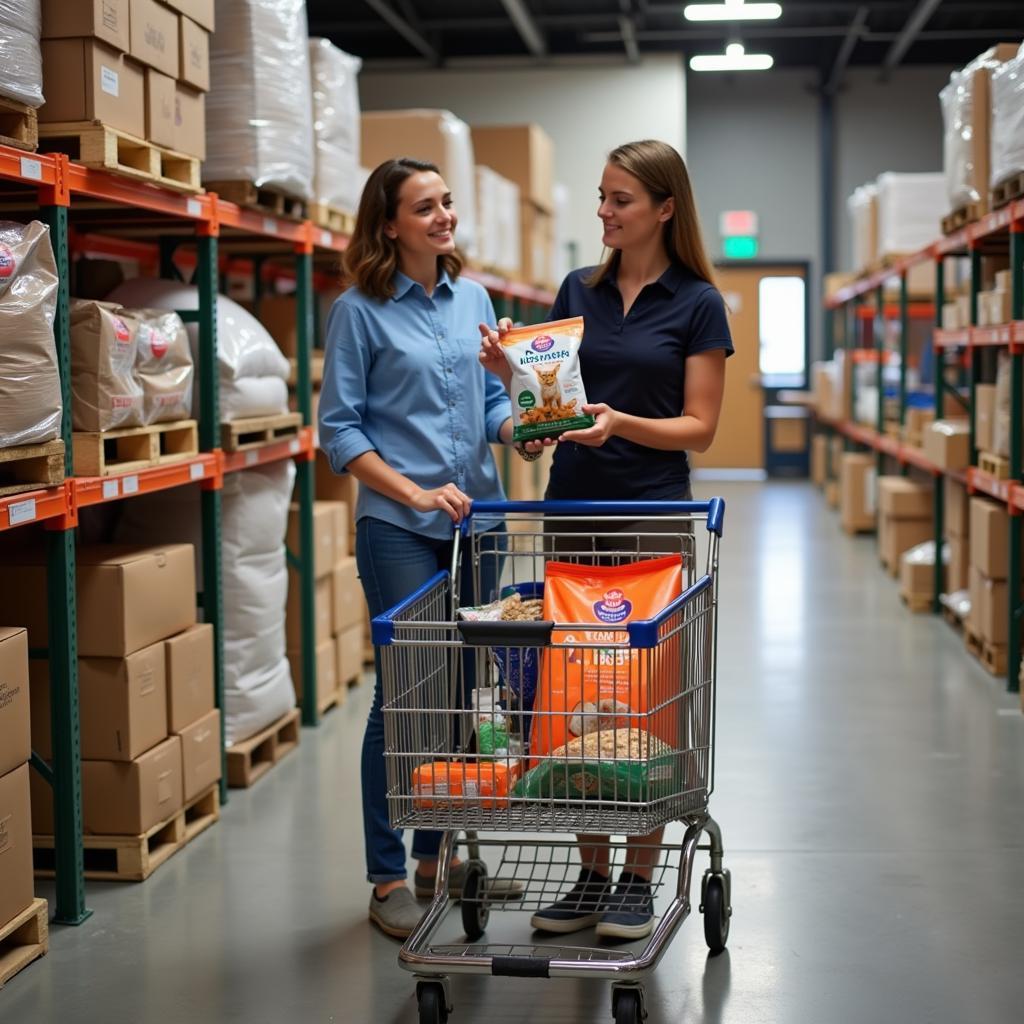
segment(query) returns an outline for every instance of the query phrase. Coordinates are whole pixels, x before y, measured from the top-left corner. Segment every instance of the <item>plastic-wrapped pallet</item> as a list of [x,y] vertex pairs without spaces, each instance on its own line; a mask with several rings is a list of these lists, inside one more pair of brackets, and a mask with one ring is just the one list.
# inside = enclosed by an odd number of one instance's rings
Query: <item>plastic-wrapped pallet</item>
[[878,194],[878,233],[879,255],[895,255],[915,252],[930,244],[934,240],[941,219],[946,211],[946,181],[943,173],[904,173],[888,172],[879,176],[876,183]]
[[58,279],[48,228],[37,220],[26,224],[0,221],[0,448],[47,442],[60,436],[62,402],[53,327],[57,299]]
[[[236,303],[220,295],[217,302],[217,339],[219,366],[220,418],[222,422],[251,417],[288,412],[287,380],[290,367],[274,340],[258,320]],[[120,284],[108,298],[127,307],[178,311],[198,309],[198,288],[170,281],[152,278],[138,278]],[[188,328],[195,365],[198,371],[198,325],[189,323]],[[193,390],[193,414],[198,415],[199,389],[196,385]]]
[[994,188],[1013,175],[1024,172],[1024,44],[1015,57],[998,67],[992,75],[992,116],[991,171],[990,186]]
[[207,157],[203,167],[204,181],[249,180],[259,187],[269,186],[304,200],[313,197],[313,134],[307,22],[305,0],[218,0],[216,8],[216,31],[210,41],[211,86],[206,102]]
[[871,183],[857,188],[847,200],[847,209],[851,227],[852,239],[852,267],[854,271],[862,271],[869,267],[876,261],[878,254],[878,220],[877,187]]
[[312,87],[314,149],[314,198],[319,202],[351,212],[357,209],[361,190],[360,165],[360,110],[357,77],[362,64],[361,59],[343,51],[326,39],[312,38],[309,45]]
[[41,25],[40,0],[0,0],[0,95],[33,107],[40,107],[44,101],[41,51],[39,42]]
[[519,212],[520,194],[518,186],[489,167],[478,165],[476,169],[478,243],[477,260],[486,268],[513,275],[518,273],[520,265],[520,245]]

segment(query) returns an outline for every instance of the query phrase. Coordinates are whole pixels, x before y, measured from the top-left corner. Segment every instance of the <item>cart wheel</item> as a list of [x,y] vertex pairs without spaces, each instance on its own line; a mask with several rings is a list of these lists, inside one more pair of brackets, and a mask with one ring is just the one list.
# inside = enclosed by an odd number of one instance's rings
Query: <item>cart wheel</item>
[[630,989],[613,990],[613,1013],[615,1024],[641,1024],[643,1018],[642,1005],[639,993]]
[[467,938],[472,942],[480,938],[485,932],[489,918],[489,910],[483,901],[486,882],[486,866],[480,861],[468,861],[461,897],[461,911],[463,927]]
[[444,989],[442,984],[429,983],[420,983],[417,987],[417,995],[419,1014],[419,1024],[445,1024],[448,1020],[448,1014]]
[[702,909],[704,917],[704,931],[706,942],[712,955],[717,955],[725,949],[729,933],[730,921],[729,911],[726,905],[724,879],[717,875],[710,875],[707,880]]

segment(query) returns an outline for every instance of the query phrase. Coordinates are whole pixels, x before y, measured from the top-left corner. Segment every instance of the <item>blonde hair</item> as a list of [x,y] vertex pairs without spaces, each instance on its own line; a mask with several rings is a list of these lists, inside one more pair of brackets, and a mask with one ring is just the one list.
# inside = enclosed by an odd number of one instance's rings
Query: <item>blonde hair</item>
[[[385,225],[396,216],[400,190],[405,180],[415,173],[432,172],[440,174],[439,168],[433,163],[404,157],[385,161],[371,173],[362,192],[353,233],[341,260],[346,284],[354,284],[365,294],[382,301],[393,296],[395,291],[394,278],[399,266],[397,242],[385,234]],[[462,270],[462,260],[458,252],[438,256],[438,269],[445,271],[454,282]]]
[[[683,265],[699,278],[713,285],[713,267],[705,249],[690,178],[685,163],[680,155],[672,146],[658,140],[643,140],[620,145],[609,154],[607,162],[619,167],[639,180],[655,204],[662,204],[672,197],[675,205],[673,216],[663,225],[663,241],[669,259],[674,263]],[[620,252],[613,249],[586,281],[587,286],[594,287],[619,265]]]

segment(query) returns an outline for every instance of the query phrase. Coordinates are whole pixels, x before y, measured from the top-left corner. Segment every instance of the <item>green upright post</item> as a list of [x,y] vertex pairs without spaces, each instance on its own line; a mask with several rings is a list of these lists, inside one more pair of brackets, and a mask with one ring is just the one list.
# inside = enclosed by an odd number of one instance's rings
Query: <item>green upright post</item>
[[[944,476],[935,476],[933,496],[935,559],[933,579],[933,598],[932,607],[933,613],[938,614],[941,609],[940,599],[942,590],[945,548],[944,525]],[[944,385],[945,349],[933,344],[933,360],[935,419],[941,419],[944,400]],[[943,259],[940,255],[936,261],[935,300],[936,316],[935,329],[940,328],[942,323],[942,310],[944,303],[944,266]]]
[[900,276],[900,365],[899,388],[899,422],[901,427],[905,426],[906,419],[907,397],[907,365],[909,350],[909,305],[907,276],[905,270]]
[[824,332],[823,357],[826,361],[831,360],[834,353],[835,346],[834,339],[834,327],[835,311],[831,308],[826,308],[824,320]]
[[[302,723],[307,726],[316,726],[319,720],[316,669],[314,546],[313,508],[315,497],[315,464],[307,458],[297,462],[297,484],[299,512],[299,535],[300,551],[292,554],[297,556],[300,588],[302,675]],[[311,377],[313,301],[312,251],[299,251],[296,255],[296,295],[297,317],[296,352],[297,364],[297,398],[304,425],[312,426],[312,388]]]
[[[976,466],[978,453],[975,426],[976,388],[981,371],[981,350],[969,344],[969,402],[968,409],[970,466]],[[970,252],[970,327],[976,326],[978,321],[978,296],[981,280],[981,253],[975,246]]]
[[[885,412],[884,377],[886,346],[884,286],[880,284],[876,291],[876,313],[874,321],[874,334],[873,343],[877,358],[876,369],[876,380],[878,403],[876,415],[876,431],[881,438],[885,433]],[[878,474],[883,475],[885,468],[885,454],[879,449],[876,453],[876,465]]]
[[[79,925],[92,914],[85,906],[82,833],[83,835],[77,656],[75,517],[73,513],[59,528],[48,532],[47,550],[48,653],[51,691],[50,701],[55,849],[56,897],[55,920],[62,924]],[[65,474],[70,477],[73,472],[72,452],[70,374],[68,207],[63,205],[42,206],[40,213],[49,225],[58,276],[58,293],[54,327],[63,407],[62,436],[65,446]]]
[[[1008,689],[1018,691],[1020,687],[1019,667],[1021,662],[1021,629],[1024,613],[1021,590],[1022,552],[1024,526],[1020,514],[1010,518],[1009,541],[1009,567],[1008,600],[1009,608]],[[1024,355],[1018,346],[1011,349],[1011,418],[1010,441],[1010,480],[1021,481],[1024,459],[1022,436],[1024,428]],[[1011,227],[1010,247],[1012,320],[1017,321],[1024,320],[1024,224],[1014,223]]]

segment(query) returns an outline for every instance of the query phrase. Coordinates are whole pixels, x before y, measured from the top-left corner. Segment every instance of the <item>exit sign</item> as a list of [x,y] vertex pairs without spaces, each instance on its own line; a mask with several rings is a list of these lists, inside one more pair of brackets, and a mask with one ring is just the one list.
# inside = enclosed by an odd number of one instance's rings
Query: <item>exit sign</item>
[[759,248],[757,237],[739,235],[741,236],[725,237],[723,241],[723,254],[726,259],[740,260],[757,258]]
[[736,236],[758,236],[758,216],[754,211],[746,210],[731,210],[720,213],[720,235],[724,238]]

